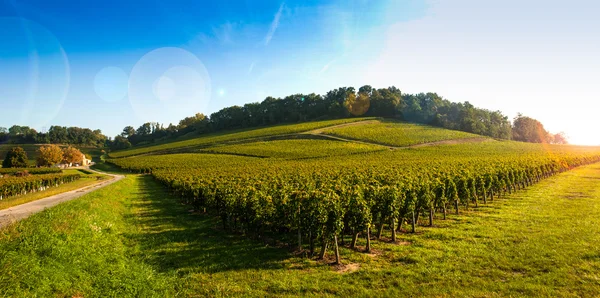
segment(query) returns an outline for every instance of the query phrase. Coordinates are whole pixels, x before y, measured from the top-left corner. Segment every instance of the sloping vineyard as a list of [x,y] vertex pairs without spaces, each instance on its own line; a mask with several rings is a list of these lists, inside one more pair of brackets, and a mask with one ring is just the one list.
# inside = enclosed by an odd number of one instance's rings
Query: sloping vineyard
[[477,138],[482,138],[482,136],[477,135],[460,131],[451,130],[425,125],[411,123],[397,122],[396,121],[381,121],[374,123],[370,123],[358,126],[349,126],[326,129],[322,132],[326,134],[349,139],[360,140],[385,145],[401,147],[433,142],[462,139]]
[[32,192],[42,191],[48,188],[58,186],[62,184],[72,182],[80,178],[81,174],[44,174],[42,175],[35,175],[23,177],[6,177],[0,178],[0,200],[2,200],[14,196],[23,195]]
[[327,157],[347,155],[389,150],[381,146],[340,141],[300,139],[293,139],[291,140],[281,140],[240,144],[212,147],[202,151],[217,153],[244,155],[290,159],[295,159],[317,157]]
[[309,122],[298,124],[290,124],[274,126],[238,132],[229,132],[207,135],[187,140],[147,146],[148,147],[138,147],[126,150],[109,153],[111,158],[118,158],[160,151],[170,150],[193,147],[201,147],[215,144],[241,140],[298,133],[304,132],[326,127],[367,120],[372,118],[346,118],[342,119],[323,121]]
[[307,248],[312,256],[319,245],[319,256],[323,257],[329,246],[333,246],[339,263],[338,242],[339,237],[351,236],[350,246],[354,248],[359,237],[364,237],[366,241],[365,251],[370,251],[372,235],[378,238],[385,236],[396,242],[396,232],[407,229],[414,232],[420,223],[432,225],[437,213],[444,219],[449,212],[458,213],[461,209],[471,208],[527,187],[543,179],[578,166],[600,161],[600,148],[532,145],[512,142],[487,142],[481,143],[392,151],[318,159],[296,160],[266,159],[204,154],[181,154],[130,158],[113,160],[115,164],[130,171],[151,173],[155,178],[196,208],[220,216],[224,229],[258,236],[275,235],[293,240],[297,246]]

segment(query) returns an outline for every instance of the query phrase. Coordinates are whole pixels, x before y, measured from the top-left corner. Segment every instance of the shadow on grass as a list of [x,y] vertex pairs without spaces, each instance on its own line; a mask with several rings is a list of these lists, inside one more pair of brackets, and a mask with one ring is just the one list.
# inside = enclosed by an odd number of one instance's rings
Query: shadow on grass
[[176,270],[180,275],[197,272],[212,273],[232,270],[255,269],[274,269],[282,267],[281,261],[291,256],[286,250],[274,247],[269,247],[240,235],[233,235],[219,230],[219,220],[209,215],[195,214],[189,212],[190,207],[182,204],[180,199],[169,194],[167,190],[150,176],[143,175],[135,178],[139,180],[140,190],[137,194],[141,199],[131,203],[137,212],[132,215],[132,219],[142,228],[136,234],[128,235],[135,242],[141,244],[141,258],[161,272]]

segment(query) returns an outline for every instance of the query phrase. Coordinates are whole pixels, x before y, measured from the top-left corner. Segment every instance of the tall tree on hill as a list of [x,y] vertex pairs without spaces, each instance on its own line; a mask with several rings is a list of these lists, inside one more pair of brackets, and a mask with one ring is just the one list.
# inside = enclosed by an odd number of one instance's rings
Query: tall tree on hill
[[198,113],[193,116],[182,119],[179,123],[177,127],[177,131],[181,131],[183,134],[188,133],[193,131],[202,132],[206,132],[208,125],[208,119],[203,113]]
[[368,114],[373,116],[390,117],[397,117],[402,108],[402,99],[400,90],[394,87],[389,87],[391,88],[373,89],[370,94],[370,108]]
[[130,126],[126,126],[123,130],[120,135],[123,137],[127,138],[132,136],[135,135],[136,131],[134,127]]
[[24,168],[28,166],[28,160],[27,155],[23,148],[19,147],[13,147],[6,155],[2,165],[3,168]]
[[359,92],[357,96],[354,92],[348,93],[347,98],[344,105],[349,113],[355,116],[360,116],[365,114],[369,110],[370,104],[370,97],[369,93],[365,92]]
[[131,142],[126,138],[120,135],[119,135],[115,137],[113,141],[108,142],[109,146],[111,149],[112,150],[121,150],[131,148],[132,146]]
[[8,141],[9,139],[9,134],[8,129],[4,127],[0,127],[0,143],[4,143]]
[[142,124],[136,131],[135,135],[142,136],[146,136],[151,134],[152,132],[152,124],[149,122],[145,122],[147,123]]
[[37,165],[41,167],[49,167],[57,164],[63,161],[63,152],[61,148],[56,145],[52,144],[43,146],[38,149]]
[[564,132],[559,132],[561,133],[554,134],[552,137],[553,141],[551,142],[554,144],[568,144],[568,138]]
[[13,125],[13,126],[9,128],[8,132],[10,137],[11,143],[19,144],[26,143],[31,143],[35,142],[35,139],[37,135],[37,131],[27,126],[25,126]]
[[328,106],[327,113],[330,118],[341,118],[350,116],[349,111],[345,108],[345,103],[347,99],[350,94],[355,94],[355,89],[352,87],[342,87],[330,91],[324,96],[324,100],[327,102]]
[[51,143],[56,144],[63,144],[68,142],[68,134],[67,129],[66,127],[58,126],[51,126],[49,130],[48,131],[48,135]]
[[517,141],[537,143],[541,143],[548,142],[549,133],[545,130],[541,122],[537,120],[523,115],[520,112],[513,122],[513,139]]

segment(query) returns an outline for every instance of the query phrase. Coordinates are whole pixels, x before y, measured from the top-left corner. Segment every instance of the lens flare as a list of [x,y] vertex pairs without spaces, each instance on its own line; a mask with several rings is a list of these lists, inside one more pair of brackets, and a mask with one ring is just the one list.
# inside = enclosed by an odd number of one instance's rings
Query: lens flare
[[43,26],[33,21],[18,17],[0,17],[0,38],[3,44],[10,44],[10,47],[0,47],[0,57],[11,57],[10,62],[2,63],[1,67],[10,71],[11,75],[1,78],[2,83],[2,94],[10,97],[13,101],[3,108],[11,118],[10,122],[26,124],[35,127],[42,127],[51,123],[59,113],[66,99],[70,83],[70,68],[68,58],[61,44],[54,34]]
[[355,116],[360,116],[365,114],[369,110],[370,106],[370,99],[368,95],[363,93],[358,93],[358,95],[354,94],[355,93],[350,93],[347,97],[344,104],[349,113]]
[[128,84],[129,100],[134,111],[140,120],[166,122],[185,117],[205,110],[210,100],[211,85],[210,78],[206,69],[200,60],[193,54],[181,48],[167,47],[153,50],[142,57],[133,68],[130,75]]

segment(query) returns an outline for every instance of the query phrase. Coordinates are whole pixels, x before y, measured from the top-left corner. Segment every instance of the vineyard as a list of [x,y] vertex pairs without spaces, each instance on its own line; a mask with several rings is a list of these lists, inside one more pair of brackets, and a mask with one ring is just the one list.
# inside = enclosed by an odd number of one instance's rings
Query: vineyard
[[[260,238],[276,237],[313,255],[323,258],[331,246],[339,263],[338,247],[340,240],[350,239],[350,248],[357,249],[356,243],[359,238],[364,238],[365,245],[361,250],[370,251],[372,239],[388,239],[395,243],[398,232],[415,232],[419,225],[433,225],[434,220],[488,203],[499,197],[527,188],[543,179],[575,167],[600,161],[600,148],[555,146],[493,141],[483,143],[436,146],[405,150],[365,152],[349,155],[332,155],[327,152],[351,152],[344,144],[331,141],[313,141],[298,140],[254,143],[212,148],[213,153],[218,152],[275,157],[261,158],[215,154],[178,154],[134,157],[110,160],[116,165],[132,172],[148,173],[195,208],[219,217],[224,229]],[[299,159],[291,159],[298,150],[307,151],[305,155],[296,155]],[[308,156],[330,156],[326,158],[305,158]]]
[[242,140],[259,138],[299,133],[336,125],[367,120],[372,118],[345,118],[347,119],[313,122],[309,122],[298,124],[293,124],[281,125],[258,129],[236,132],[229,132],[209,135],[187,140],[155,145],[150,145],[146,147],[138,147],[126,150],[110,153],[110,157],[114,158],[118,158],[149,153],[165,151],[186,148],[201,148],[210,145],[238,141]]
[[0,168],[0,175],[13,175],[16,173],[23,172],[27,171],[26,172],[33,175],[46,174],[55,174],[62,173],[62,170],[59,168]]
[[325,134],[351,139],[365,141],[385,145],[401,147],[419,144],[449,140],[476,138],[481,138],[481,136],[460,131],[448,130],[430,126],[410,123],[405,123],[388,120],[386,121],[379,121],[375,123],[370,123],[358,126],[350,126],[328,129],[323,130]]
[[305,140],[299,139],[297,140],[280,140],[220,146],[213,147],[199,151],[214,153],[240,155],[246,155],[260,157],[268,157],[290,159],[295,159],[321,157],[329,157],[356,154],[388,150],[380,146],[340,141],[314,140]]
[[19,177],[7,176],[0,179],[0,200],[15,196],[24,195],[28,193],[42,191],[52,187],[57,187],[65,183],[69,183],[78,180],[82,176],[79,174],[42,174],[38,175],[35,175],[23,177]]

